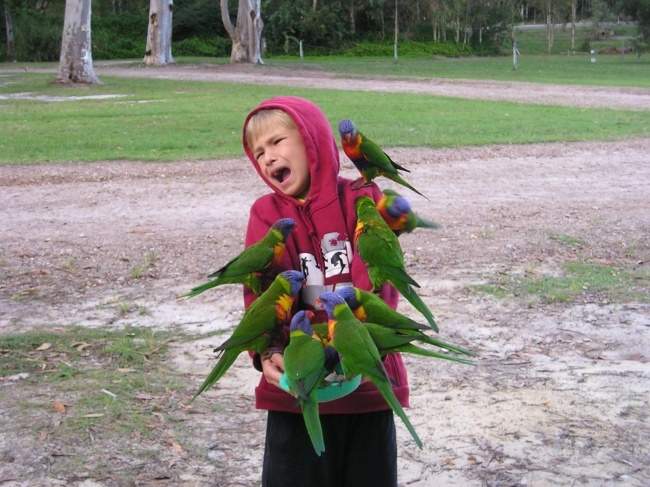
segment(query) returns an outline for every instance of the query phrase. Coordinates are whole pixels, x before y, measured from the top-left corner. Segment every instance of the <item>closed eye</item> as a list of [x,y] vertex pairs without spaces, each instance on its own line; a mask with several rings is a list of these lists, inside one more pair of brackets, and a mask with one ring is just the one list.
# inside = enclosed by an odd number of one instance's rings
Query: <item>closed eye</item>
[[282,141],[286,139],[286,137],[281,137],[279,138],[274,140],[273,144],[276,145]]

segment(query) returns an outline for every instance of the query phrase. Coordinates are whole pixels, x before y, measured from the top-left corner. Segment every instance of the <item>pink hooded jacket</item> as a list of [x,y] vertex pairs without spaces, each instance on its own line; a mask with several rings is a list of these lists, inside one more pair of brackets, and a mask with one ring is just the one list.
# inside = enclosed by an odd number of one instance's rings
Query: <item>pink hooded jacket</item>
[[[317,314],[315,321],[326,321],[326,317],[316,304],[316,298],[325,290],[332,290],[339,286],[355,286],[369,291],[371,286],[365,266],[356,254],[353,239],[356,222],[355,200],[362,195],[371,196],[376,202],[382,193],[376,185],[354,189],[351,185],[352,181],[339,176],[339,153],[328,121],[318,107],[310,101],[295,97],[278,97],[264,101],[249,114],[244,125],[243,146],[256,171],[274,192],[258,199],[251,207],[245,243],[246,247],[260,240],[277,219],[290,217],[297,223],[288,239],[282,264],[274,272],[290,269],[301,270],[306,276],[306,283],[298,303],[299,307],[315,310]],[[304,203],[280,192],[264,177],[246,141],[245,128],[251,116],[263,109],[281,109],[292,118],[302,136],[310,166],[310,188]],[[371,382],[363,382],[355,392],[343,398],[320,404],[320,414],[344,414],[368,412],[389,409],[384,399]],[[295,397],[268,383],[263,375],[255,391],[257,408],[300,413]],[[408,406],[408,384],[406,370],[399,354],[389,354],[383,361],[398,399],[403,406]],[[383,286],[380,295],[391,307],[396,307],[398,295],[391,286]],[[284,348],[288,342],[288,322],[283,327],[283,341],[275,345]],[[247,308],[254,300],[255,295],[245,288],[245,304]],[[253,355],[254,365],[261,371],[259,356]]]

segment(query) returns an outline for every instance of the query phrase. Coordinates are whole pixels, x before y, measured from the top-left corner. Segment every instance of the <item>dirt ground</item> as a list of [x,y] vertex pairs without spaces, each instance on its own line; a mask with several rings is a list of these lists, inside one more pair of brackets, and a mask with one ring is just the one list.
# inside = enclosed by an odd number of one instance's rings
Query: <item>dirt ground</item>
[[[614,142],[496,146],[448,150],[394,149],[390,153],[413,170],[412,179],[431,199],[410,198],[418,211],[443,225],[437,232],[410,234],[401,238],[411,275],[423,285],[423,297],[438,317],[442,336],[479,352],[479,366],[471,367],[407,358],[411,387],[410,417],[426,446],[420,451],[398,422],[400,486],[459,485],[650,485],[650,461],[650,304],[586,293],[573,302],[549,304],[520,297],[498,299],[472,291],[469,286],[489,282],[503,275],[558,275],[563,261],[582,260],[635,269],[647,269],[650,258],[650,138]],[[227,286],[188,302],[175,298],[240,250],[249,206],[266,189],[243,158],[219,161],[159,163],[109,162],[0,167],[0,334],[22,331],[35,327],[144,325],[196,334],[231,328],[241,315],[240,290]],[[253,389],[259,375],[242,356],[227,377],[189,409],[181,407],[188,395],[172,395],[167,411],[179,434],[173,449],[165,438],[135,446],[133,438],[92,442],[86,437],[39,436],[28,429],[28,422],[46,419],[55,433],[56,422],[21,409],[19,384],[0,381],[0,486],[65,485],[179,485],[250,486],[258,483],[264,439],[264,414],[254,409]],[[170,362],[192,391],[213,363],[211,349],[222,340],[217,336],[173,345]],[[556,235],[580,238],[580,246],[565,245]],[[126,302],[147,313],[124,312]]]

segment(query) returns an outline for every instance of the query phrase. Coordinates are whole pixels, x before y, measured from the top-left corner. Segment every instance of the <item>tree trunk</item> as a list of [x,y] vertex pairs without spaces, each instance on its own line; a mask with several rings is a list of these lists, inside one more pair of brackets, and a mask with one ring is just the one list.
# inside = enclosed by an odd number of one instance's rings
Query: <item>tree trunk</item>
[[149,19],[148,31],[145,55],[143,61],[147,65],[166,65],[174,62],[172,55],[172,28],[173,6],[173,0],[150,0]]
[[5,0],[4,5],[5,22],[6,32],[6,55],[7,61],[12,62],[16,62],[17,60],[16,56],[15,41],[14,27],[12,14],[10,8],[9,2]]
[[313,0],[312,3],[312,10],[314,13],[317,9],[318,0]]
[[577,9],[577,0],[571,0],[571,51],[575,51],[575,38],[576,30],[575,25]]
[[235,27],[231,22],[228,7],[228,0],[220,0],[222,20],[225,28],[232,42],[231,63],[248,63],[263,64],[261,53],[263,22],[261,18],[261,0],[239,0],[237,19]]
[[395,0],[395,11],[394,34],[394,62],[397,62],[398,58],[398,42],[399,32],[398,9],[398,0]]
[[58,83],[82,83],[95,84],[100,82],[94,71],[92,59],[91,28],[91,0],[66,0],[59,68],[57,78]]
[[547,0],[546,5],[546,25],[547,47],[547,51],[550,55],[552,50],[553,44],[553,37],[554,37],[552,13],[552,0]]
[[356,33],[356,29],[355,10],[355,0],[350,0],[350,5],[349,14],[351,33],[354,34]]

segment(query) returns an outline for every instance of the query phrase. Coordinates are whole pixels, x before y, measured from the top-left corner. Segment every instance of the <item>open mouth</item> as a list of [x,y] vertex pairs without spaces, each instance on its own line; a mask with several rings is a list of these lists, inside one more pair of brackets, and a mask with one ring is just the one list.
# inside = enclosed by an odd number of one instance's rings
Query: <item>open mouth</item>
[[275,170],[271,173],[271,177],[280,183],[282,183],[286,180],[287,180],[291,173],[291,170],[287,167],[282,167]]

